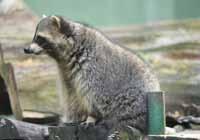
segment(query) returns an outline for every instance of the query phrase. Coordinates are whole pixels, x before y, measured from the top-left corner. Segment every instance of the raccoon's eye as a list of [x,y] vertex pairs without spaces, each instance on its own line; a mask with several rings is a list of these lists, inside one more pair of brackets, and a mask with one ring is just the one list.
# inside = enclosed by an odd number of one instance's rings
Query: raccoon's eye
[[46,38],[39,35],[38,35],[36,39],[36,42],[39,44],[37,45],[41,45],[47,42]]

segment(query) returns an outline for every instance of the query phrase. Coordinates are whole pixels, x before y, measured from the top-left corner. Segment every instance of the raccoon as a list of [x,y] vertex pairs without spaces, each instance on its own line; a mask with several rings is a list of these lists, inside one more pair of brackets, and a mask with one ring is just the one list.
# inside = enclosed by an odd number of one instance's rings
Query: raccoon
[[63,93],[64,107],[63,121],[68,123],[75,122],[85,122],[86,124],[93,123],[97,124],[106,120],[113,122],[113,128],[119,129],[126,128],[133,128],[139,130],[142,134],[146,134],[147,130],[147,92],[160,91],[159,82],[145,62],[139,57],[136,54],[124,49],[124,48],[110,40],[98,30],[89,26],[70,20],[66,20],[60,16],[49,16],[44,18],[38,23],[32,43],[29,47],[24,49],[25,53],[36,54],[46,54],[55,60],[57,64],[62,78],[62,82],[65,88],[65,93]]

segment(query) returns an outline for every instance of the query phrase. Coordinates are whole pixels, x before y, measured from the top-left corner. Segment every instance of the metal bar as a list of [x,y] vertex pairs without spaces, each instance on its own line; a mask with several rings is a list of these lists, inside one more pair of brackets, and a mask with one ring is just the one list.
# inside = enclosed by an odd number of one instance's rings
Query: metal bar
[[148,110],[148,134],[151,135],[161,135],[165,133],[165,101],[163,92],[149,92],[147,102],[148,102],[147,106]]

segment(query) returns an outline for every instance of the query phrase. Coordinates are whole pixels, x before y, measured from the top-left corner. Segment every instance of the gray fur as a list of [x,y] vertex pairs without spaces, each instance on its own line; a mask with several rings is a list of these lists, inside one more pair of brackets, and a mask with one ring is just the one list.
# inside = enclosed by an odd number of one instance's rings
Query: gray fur
[[[64,96],[65,103],[63,120],[67,122],[80,122],[85,121],[88,115],[97,118],[98,121],[107,120],[113,120],[117,121],[117,127],[132,127],[138,129],[143,133],[146,133],[147,127],[147,117],[146,96],[146,92],[155,91],[159,91],[160,89],[158,81],[149,68],[138,56],[124,49],[111,41],[101,33],[95,29],[75,22],[58,17],[57,21],[60,29],[54,34],[49,32],[47,41],[51,43],[43,48],[49,56],[53,57],[56,61],[61,74],[63,78],[63,83],[66,89]],[[53,21],[51,16],[43,19],[38,25],[36,32],[35,39],[41,30],[43,33],[45,30],[39,28],[47,28],[46,30],[49,30],[55,29],[49,26],[57,26],[54,24],[49,24]],[[36,38],[33,42],[38,43]]]

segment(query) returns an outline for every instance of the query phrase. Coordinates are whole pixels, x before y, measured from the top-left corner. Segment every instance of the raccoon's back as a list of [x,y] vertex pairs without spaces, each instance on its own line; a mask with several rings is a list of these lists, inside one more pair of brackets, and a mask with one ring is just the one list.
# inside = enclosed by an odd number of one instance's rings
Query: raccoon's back
[[153,72],[151,70],[143,60],[136,55],[123,49],[118,46],[114,46],[110,47],[106,46],[103,46],[96,48],[96,54],[93,58],[91,62],[88,64],[85,70],[85,77],[86,81],[92,85],[91,89],[95,90],[95,92],[99,92],[99,94],[116,94],[123,90],[127,88],[134,88],[134,89],[148,92],[153,91],[159,91],[160,89],[159,83]]

